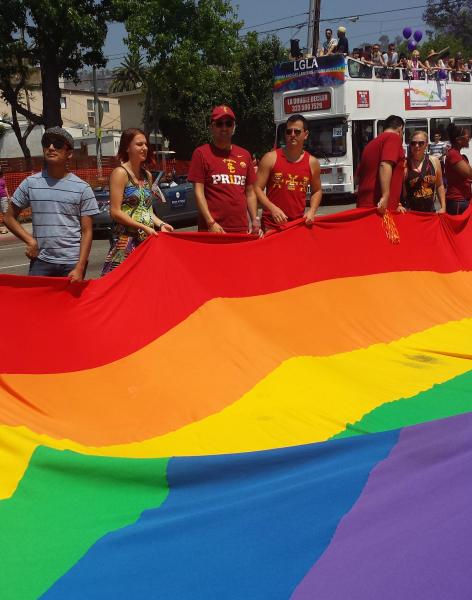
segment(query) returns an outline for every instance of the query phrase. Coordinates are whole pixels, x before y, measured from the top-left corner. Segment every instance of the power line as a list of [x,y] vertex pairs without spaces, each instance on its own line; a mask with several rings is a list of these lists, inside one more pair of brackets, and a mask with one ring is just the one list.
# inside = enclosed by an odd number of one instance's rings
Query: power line
[[[339,21],[357,17],[369,16],[394,13],[421,8],[433,8],[436,6],[441,6],[441,3],[430,3],[428,4],[414,5],[412,6],[388,10],[364,13],[355,13],[355,14],[323,18],[319,22]],[[253,28],[292,18],[299,16],[309,14],[307,12],[296,15],[288,15],[285,17],[251,26],[247,26],[243,28],[244,30]],[[293,24],[291,25],[258,32],[260,34],[271,33],[298,26],[298,24]],[[451,0],[450,5],[461,4],[464,0]],[[306,25],[310,22],[306,21],[300,25]]]
[[240,31],[257,27],[271,24],[277,22],[283,21],[289,18],[294,18],[299,16],[303,16],[309,14],[307,10],[305,12],[294,15],[290,15],[285,17],[283,17],[269,21],[264,22],[259,24],[248,26],[243,27]]

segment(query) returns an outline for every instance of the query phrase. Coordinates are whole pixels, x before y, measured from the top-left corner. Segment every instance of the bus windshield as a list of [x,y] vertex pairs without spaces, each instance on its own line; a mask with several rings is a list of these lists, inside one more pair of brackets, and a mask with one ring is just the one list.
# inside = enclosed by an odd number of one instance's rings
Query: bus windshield
[[[309,129],[309,135],[306,146],[309,153],[318,158],[338,157],[346,155],[346,118],[333,118],[331,119],[318,119],[308,121]],[[282,124],[278,126],[277,145],[283,147],[285,144],[285,125]]]

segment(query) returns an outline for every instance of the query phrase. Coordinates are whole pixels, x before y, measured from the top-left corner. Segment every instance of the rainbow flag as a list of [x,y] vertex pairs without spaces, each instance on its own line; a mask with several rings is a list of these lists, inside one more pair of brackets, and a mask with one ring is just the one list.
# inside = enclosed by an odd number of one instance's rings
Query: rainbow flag
[[470,599],[472,506],[472,227],[469,215],[406,214],[394,216],[401,243],[391,244],[375,211],[359,210],[318,218],[312,228],[299,223],[263,240],[207,234],[164,234],[143,244],[121,267],[102,279],[73,285],[62,279],[1,276],[0,497],[0,587],[2,600],[127,598],[263,600]]
[[346,63],[344,55],[331,55],[325,57],[309,58],[277,64],[274,68],[274,74],[273,93],[280,92],[317,87],[337,86],[344,84],[345,80]]

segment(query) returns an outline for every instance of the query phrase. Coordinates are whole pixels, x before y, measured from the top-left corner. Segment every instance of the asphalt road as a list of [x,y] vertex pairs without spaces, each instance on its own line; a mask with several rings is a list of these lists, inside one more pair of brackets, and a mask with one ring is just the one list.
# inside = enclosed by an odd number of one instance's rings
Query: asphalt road
[[[0,235],[0,274],[28,275],[29,262],[24,253],[24,244],[18,240],[11,234]],[[104,260],[109,248],[109,242],[105,239],[94,239],[92,247],[87,274],[87,278],[95,278],[99,277]],[[318,215],[330,214],[353,208],[353,204],[344,205],[321,206],[318,211]],[[196,229],[196,227],[187,227],[179,230],[187,230],[191,231]],[[24,226],[31,231],[31,223]]]

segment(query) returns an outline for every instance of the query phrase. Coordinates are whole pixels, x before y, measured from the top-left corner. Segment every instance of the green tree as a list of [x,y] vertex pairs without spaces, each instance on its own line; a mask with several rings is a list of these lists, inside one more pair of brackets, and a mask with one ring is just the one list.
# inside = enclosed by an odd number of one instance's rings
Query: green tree
[[273,69],[277,63],[288,59],[288,52],[282,45],[278,37],[272,36],[260,40],[255,32],[251,32],[243,40],[235,70],[234,83],[231,104],[238,117],[238,123],[235,138],[235,142],[260,155],[273,147],[275,139],[275,133],[273,103]]
[[150,71],[145,83],[146,93],[144,108],[145,127],[151,131],[159,122],[159,128],[171,141],[172,147],[183,158],[189,157],[194,146],[206,140],[209,109],[211,105],[224,102],[229,103],[234,66],[240,45],[238,34],[241,24],[237,20],[231,3],[227,0],[115,0],[117,5],[126,15],[126,25],[128,33],[128,44],[131,50],[144,52]]
[[[12,108],[35,124],[43,124],[47,127],[62,124],[60,108],[60,96],[59,77],[75,79],[79,70],[87,65],[104,66],[106,62],[102,52],[102,48],[107,32],[107,21],[112,19],[112,0],[2,0],[2,17],[0,21],[0,92],[2,96]],[[41,115],[33,114],[22,101],[21,92],[27,79],[27,70],[32,67],[39,67],[41,73],[43,102],[43,111]]]
[[129,53],[119,67],[115,68],[113,71],[113,80],[109,90],[112,92],[120,92],[136,90],[144,84],[148,75],[148,70],[145,65],[143,59],[138,52],[134,51]]
[[446,36],[451,40],[455,38],[462,48],[472,50],[472,0],[428,0],[426,9],[423,15],[424,21],[434,30],[430,33],[432,37],[441,35]]
[[426,58],[429,51],[433,49],[437,52],[448,47],[450,56],[453,57],[461,51],[465,59],[472,55],[471,49],[466,47],[461,40],[452,35],[436,34],[432,34],[426,42],[419,47],[422,58]]

